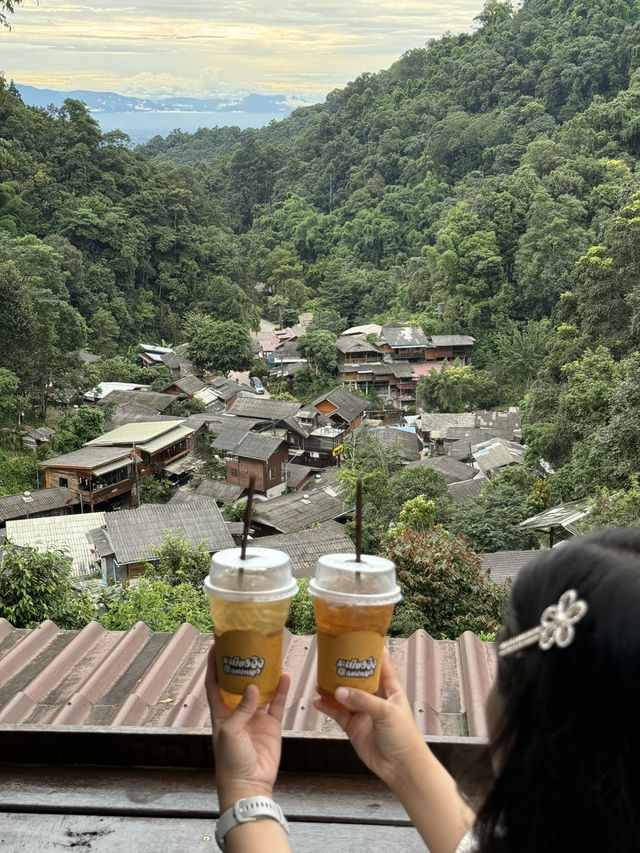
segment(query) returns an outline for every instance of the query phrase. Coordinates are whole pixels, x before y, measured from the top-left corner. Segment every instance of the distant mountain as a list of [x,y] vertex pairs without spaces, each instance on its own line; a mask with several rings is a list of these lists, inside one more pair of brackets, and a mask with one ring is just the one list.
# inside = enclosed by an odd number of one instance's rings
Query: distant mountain
[[276,117],[284,117],[290,114],[292,109],[305,103],[300,98],[299,103],[289,104],[283,95],[268,95],[252,94],[239,98],[204,98],[176,97],[155,99],[126,96],[111,92],[98,92],[83,90],[76,90],[63,92],[49,89],[42,89],[26,85],[16,84],[24,103],[31,106],[46,107],[52,104],[57,107],[61,106],[66,98],[70,98],[83,101],[91,112],[103,114],[133,112],[139,113],[150,112],[225,113],[264,114],[269,113]]

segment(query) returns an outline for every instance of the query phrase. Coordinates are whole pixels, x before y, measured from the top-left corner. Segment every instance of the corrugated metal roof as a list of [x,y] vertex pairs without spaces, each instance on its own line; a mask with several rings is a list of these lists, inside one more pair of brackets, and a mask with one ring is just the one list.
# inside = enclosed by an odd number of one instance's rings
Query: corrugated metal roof
[[274,528],[282,533],[293,533],[310,527],[314,524],[329,521],[351,512],[352,508],[346,505],[344,499],[345,493],[338,488],[335,482],[335,469],[325,469],[319,481],[314,480],[308,483],[303,490],[291,493],[256,504],[255,511],[255,520]]
[[[18,630],[0,618],[0,724],[98,725],[209,729],[209,713],[204,688],[204,672],[212,635],[198,633],[191,625],[183,624],[176,633],[154,633],[141,621],[127,632],[107,631],[94,621],[80,631],[61,631],[49,620],[33,630]],[[495,647],[468,632],[455,641],[437,641],[421,630],[408,639],[389,639],[390,655],[406,690],[419,730],[425,735],[487,738],[484,704],[496,671]],[[333,738],[341,731],[334,722],[312,706],[316,683],[316,637],[295,636],[285,631],[283,666],[293,677],[284,712],[283,729],[287,732],[313,732]]]
[[389,346],[393,348],[405,348],[430,347],[429,341],[420,327],[406,326],[384,326],[380,333],[379,340],[386,341]]
[[152,440],[136,445],[137,449],[142,449],[151,454],[155,453],[172,444],[190,437],[194,431],[185,426],[178,426],[170,431]]
[[337,338],[336,343],[336,349],[343,354],[352,353],[376,353],[382,356],[382,350],[374,344],[370,343],[363,338],[354,334],[355,335],[344,335]]
[[176,387],[185,394],[192,395],[206,387],[204,382],[193,374],[190,374],[178,379],[173,380],[166,385],[165,388]]
[[262,547],[285,551],[290,555],[293,575],[297,578],[312,578],[315,573],[316,563],[320,556],[330,553],[355,553],[354,544],[341,524],[329,520],[318,527],[305,529],[292,533],[267,536],[253,540],[255,544]]
[[197,502],[197,503],[162,505],[146,504],[134,509],[124,510],[114,513],[106,513],[103,524],[106,529],[117,562],[122,565],[155,558],[154,546],[159,549],[164,543],[167,531],[182,531],[189,542],[194,545],[204,540],[210,552],[234,546],[234,541],[214,500]]
[[429,468],[440,472],[444,477],[447,484],[467,480],[473,477],[477,471],[470,465],[466,464],[448,456],[435,456],[420,459],[414,462],[409,463],[406,467],[412,469],[420,467]]
[[313,401],[312,405],[317,408],[320,403],[326,400],[336,407],[335,411],[330,413],[330,417],[334,415],[338,415],[350,423],[353,421],[367,409],[368,403],[342,387],[333,388],[329,393],[320,396]]
[[216,449],[229,452],[233,450],[236,446],[248,432],[248,427],[235,426],[231,428],[222,428],[218,434],[211,440],[210,447]]
[[142,391],[144,393],[148,392],[149,386],[143,383],[107,382],[101,382],[99,385],[89,391],[85,392],[83,396],[87,399],[92,400],[102,400],[112,394],[116,394]]
[[105,512],[88,513],[81,514],[42,517],[35,519],[7,521],[7,539],[10,543],[21,546],[32,546],[42,553],[48,550],[58,549],[67,552],[72,563],[72,576],[77,577],[87,574],[95,569],[92,563],[89,543],[86,537],[88,531],[104,524]]
[[106,446],[136,443],[139,447],[161,435],[169,433],[176,427],[182,424],[181,418],[174,421],[154,422],[141,422],[124,425],[108,432],[88,442],[84,446]]
[[113,390],[102,398],[100,405],[113,402],[119,403],[124,402],[136,402],[149,407],[160,413],[167,411],[176,401],[175,395],[165,394],[148,390]]
[[42,468],[66,468],[70,469],[79,468],[87,470],[92,470],[113,461],[123,460],[123,465],[128,461],[132,461],[132,453],[128,448],[111,446],[107,447],[86,446],[75,451],[59,456],[51,458],[37,464]]
[[25,436],[31,437],[35,440],[44,441],[50,438],[54,434],[54,430],[48,427],[44,426],[35,428],[25,433]]
[[386,426],[376,428],[372,431],[379,442],[384,446],[396,446],[399,453],[402,458],[410,461],[415,461],[420,459],[422,444],[416,434],[402,429],[390,426]]
[[222,480],[204,479],[196,489],[197,495],[209,497],[216,500],[226,502],[235,502],[244,491],[244,487],[240,485],[228,483]]
[[448,489],[455,503],[460,503],[475,497],[480,493],[487,480],[483,478],[476,478],[452,483],[448,485]]
[[382,326],[375,324],[367,324],[363,325],[351,327],[343,332],[342,335],[354,335],[363,334],[361,335],[374,334],[379,335],[382,329]]
[[293,489],[298,489],[310,476],[313,470],[311,467],[297,464],[291,464],[287,466],[287,486]]
[[262,433],[247,433],[233,449],[232,453],[240,458],[247,458],[267,462],[282,444],[286,443],[283,438]]
[[240,398],[234,402],[229,411],[233,415],[262,419],[275,420],[280,420],[292,416],[301,408],[301,404],[287,401],[281,401],[269,399],[247,398]]
[[484,472],[513,464],[520,465],[524,464],[524,458],[526,451],[526,446],[500,438],[488,440],[472,446],[472,455],[479,468]]
[[463,335],[431,335],[430,339],[433,345],[437,347],[458,346],[473,346],[476,341],[474,337]]
[[528,529],[536,529],[543,530],[560,526],[565,528],[588,515],[592,511],[586,500],[580,500],[559,505],[527,519],[521,522],[519,526]]
[[500,551],[492,553],[482,554],[482,560],[483,568],[489,571],[491,580],[499,584],[507,580],[515,580],[519,571],[533,559],[541,553],[539,550],[526,550],[524,551]]
[[78,496],[65,487],[55,487],[47,489],[35,490],[28,493],[29,499],[25,499],[25,493],[0,498],[0,521],[19,518],[78,504],[79,500]]
[[425,432],[436,432],[445,435],[449,427],[454,427],[474,428],[475,424],[475,413],[471,412],[459,413],[437,413],[429,412],[420,414],[420,421],[421,429]]

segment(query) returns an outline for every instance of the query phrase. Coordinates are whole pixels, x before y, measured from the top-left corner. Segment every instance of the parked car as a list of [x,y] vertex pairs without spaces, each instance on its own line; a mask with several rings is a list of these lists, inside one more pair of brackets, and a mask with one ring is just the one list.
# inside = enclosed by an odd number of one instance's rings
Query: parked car
[[256,393],[261,395],[265,393],[264,387],[259,377],[255,376],[250,376],[250,381]]

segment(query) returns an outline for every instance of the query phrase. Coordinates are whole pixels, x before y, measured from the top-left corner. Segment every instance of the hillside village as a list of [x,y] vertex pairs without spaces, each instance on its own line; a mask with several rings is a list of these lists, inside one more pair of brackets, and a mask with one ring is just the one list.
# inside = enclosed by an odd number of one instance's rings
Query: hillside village
[[[13,545],[63,549],[70,556],[75,579],[99,574],[105,584],[125,583],[139,576],[154,558],[168,531],[181,531],[193,545],[205,541],[209,554],[238,542],[242,524],[224,519],[220,508],[241,505],[253,478],[257,497],[250,534],[264,545],[289,535],[289,546],[314,543],[301,557],[306,570],[294,565],[298,577],[313,571],[313,555],[354,549],[343,523],[353,517],[354,506],[344,482],[336,482],[336,473],[348,464],[347,445],[366,432],[398,455],[403,470],[427,468],[441,475],[453,502],[461,503],[477,496],[488,479],[506,467],[524,466],[525,449],[521,441],[521,416],[516,409],[446,414],[416,411],[416,388],[419,377],[468,361],[476,340],[466,335],[425,335],[419,327],[372,324],[347,329],[336,339],[336,386],[307,404],[271,398],[261,382],[256,390],[249,372],[230,378],[196,370],[183,346],[176,349],[142,344],[138,357],[143,364],[167,366],[173,379],[158,392],[136,383],[106,382],[83,392],[85,406],[109,407],[108,429],[79,449],[62,455],[50,455],[38,463],[41,490],[0,498],[0,534]],[[310,313],[286,330],[267,323],[253,336],[255,361],[269,369],[268,387],[277,387],[283,376],[307,365],[295,347],[313,317]],[[143,483],[152,479],[167,487],[168,503],[141,503]],[[26,432],[22,442],[34,449],[51,444],[53,429],[41,428]],[[183,418],[172,414],[176,405],[196,400],[202,410]],[[365,395],[373,390],[384,407],[375,412]],[[508,573],[495,575],[500,583],[528,558],[526,552]],[[496,556],[484,560],[488,572],[496,565]],[[535,529],[546,529],[544,519],[532,522]]]

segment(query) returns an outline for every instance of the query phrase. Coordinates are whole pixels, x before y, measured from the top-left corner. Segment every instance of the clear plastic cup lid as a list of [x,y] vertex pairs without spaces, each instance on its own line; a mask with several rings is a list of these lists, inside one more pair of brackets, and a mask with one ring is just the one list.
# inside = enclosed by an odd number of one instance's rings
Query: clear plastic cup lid
[[318,559],[314,580],[310,580],[309,589],[311,594],[339,604],[362,605],[375,605],[394,604],[402,598],[401,590],[397,583],[394,563],[387,559],[371,555],[362,555],[359,563],[353,554],[327,554]]
[[289,555],[282,551],[268,548],[247,547],[245,559],[241,559],[241,548],[225,549],[214,554],[211,559],[209,575],[203,580],[206,594],[223,599],[241,601],[245,599],[250,600],[266,601],[292,597],[297,592],[297,584],[292,575]]

